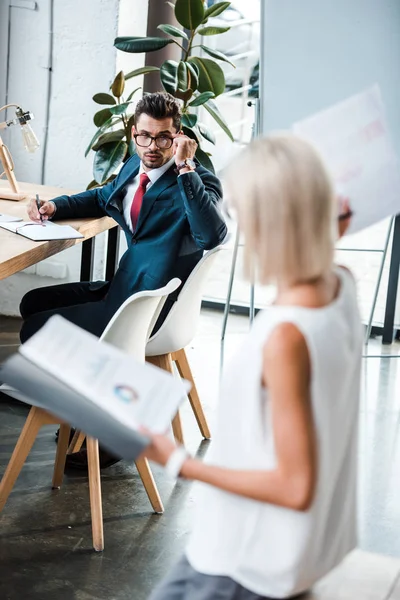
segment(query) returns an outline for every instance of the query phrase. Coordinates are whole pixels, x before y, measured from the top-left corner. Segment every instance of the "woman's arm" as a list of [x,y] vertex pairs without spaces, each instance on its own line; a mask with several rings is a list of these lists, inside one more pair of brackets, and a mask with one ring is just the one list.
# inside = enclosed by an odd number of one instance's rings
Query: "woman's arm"
[[[316,442],[310,398],[310,361],[307,346],[303,336],[293,324],[283,323],[277,327],[271,335],[264,349],[263,364],[263,384],[267,386],[272,405],[272,421],[277,461],[276,470],[239,470],[222,468],[205,464],[195,459],[187,458],[183,464],[180,474],[185,478],[204,482],[226,491],[253,499],[297,510],[307,510],[311,504],[315,492],[317,473]],[[165,465],[175,448],[173,442],[164,436],[152,435],[152,443],[145,453],[148,458]]]

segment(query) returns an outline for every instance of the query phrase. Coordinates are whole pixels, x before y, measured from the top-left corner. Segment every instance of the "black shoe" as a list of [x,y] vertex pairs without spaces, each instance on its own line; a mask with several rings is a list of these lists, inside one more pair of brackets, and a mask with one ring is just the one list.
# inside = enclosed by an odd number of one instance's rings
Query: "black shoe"
[[[71,444],[73,437],[76,431],[74,428],[71,428],[71,430],[69,440],[69,444]],[[55,443],[58,444],[59,435],[60,429],[58,429],[55,434]],[[82,445],[82,448],[86,448],[86,437]]]
[[[78,452],[66,456],[66,460],[65,469],[71,469],[84,471],[88,471],[87,450],[83,449]],[[100,447],[99,448],[100,469],[104,469],[109,467],[119,462],[120,462],[121,458],[115,456]]]

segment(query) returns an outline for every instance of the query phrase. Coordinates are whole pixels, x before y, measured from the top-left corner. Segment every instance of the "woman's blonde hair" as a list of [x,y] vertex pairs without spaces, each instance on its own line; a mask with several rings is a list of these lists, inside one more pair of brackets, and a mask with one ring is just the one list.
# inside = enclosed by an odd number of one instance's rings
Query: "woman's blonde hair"
[[246,275],[250,276],[255,272],[260,283],[279,283],[291,285],[316,279],[329,271],[333,264],[334,247],[333,190],[329,176],[316,150],[308,142],[288,134],[278,134],[255,140],[235,159],[227,171],[227,184],[230,202],[237,213],[239,226],[245,237],[244,258]]

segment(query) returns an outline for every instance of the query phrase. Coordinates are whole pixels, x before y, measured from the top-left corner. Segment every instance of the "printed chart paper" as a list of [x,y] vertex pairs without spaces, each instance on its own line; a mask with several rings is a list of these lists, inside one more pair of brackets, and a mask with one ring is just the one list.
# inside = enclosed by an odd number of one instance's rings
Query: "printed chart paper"
[[352,234],[376,223],[387,217],[400,213],[400,162],[396,156],[386,122],[384,106],[379,87],[375,85],[369,89],[298,123],[293,126],[294,133],[311,142],[321,153],[333,177],[337,193],[348,198],[354,214],[348,233]]

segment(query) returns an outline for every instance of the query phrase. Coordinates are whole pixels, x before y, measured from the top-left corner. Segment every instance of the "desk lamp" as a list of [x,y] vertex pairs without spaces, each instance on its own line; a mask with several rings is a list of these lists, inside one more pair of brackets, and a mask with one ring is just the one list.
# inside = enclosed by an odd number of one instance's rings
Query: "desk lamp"
[[[21,127],[24,145],[26,150],[31,153],[36,151],[40,144],[29,123],[34,118],[32,113],[23,110],[19,105],[13,104],[8,104],[0,108],[0,112],[10,107],[16,107],[15,118],[4,122],[0,122],[0,130],[5,129],[14,125],[20,125]],[[0,137],[0,162],[4,170],[0,175],[0,179],[5,175],[7,178],[12,191],[0,188],[0,198],[4,199],[17,201],[26,199],[29,195],[21,191],[15,176],[14,169],[14,164],[9,150]]]

